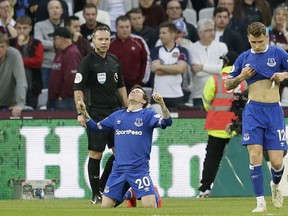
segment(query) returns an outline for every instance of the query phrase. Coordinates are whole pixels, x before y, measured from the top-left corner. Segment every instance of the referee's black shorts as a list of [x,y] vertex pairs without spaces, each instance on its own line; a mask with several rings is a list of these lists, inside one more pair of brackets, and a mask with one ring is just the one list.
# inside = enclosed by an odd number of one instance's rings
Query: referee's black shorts
[[[106,145],[110,148],[114,147],[114,131],[105,132],[101,131],[92,132],[88,130],[86,130],[88,139],[88,150],[100,152],[104,152]],[[87,110],[92,119],[96,122],[98,122],[102,120],[112,113],[118,109],[104,109],[88,107]]]

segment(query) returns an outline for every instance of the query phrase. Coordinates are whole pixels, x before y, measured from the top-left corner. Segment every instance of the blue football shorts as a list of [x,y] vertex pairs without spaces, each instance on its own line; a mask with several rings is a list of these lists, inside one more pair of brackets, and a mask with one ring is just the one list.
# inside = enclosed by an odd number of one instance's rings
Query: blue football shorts
[[154,187],[150,174],[149,169],[145,169],[140,171],[138,170],[125,170],[118,171],[113,168],[113,169],[109,177],[104,190],[103,195],[104,195],[112,199],[122,202],[125,194],[127,190],[131,187],[132,187],[135,193],[137,199],[139,199],[144,196],[154,194]]
[[284,113],[280,103],[265,103],[253,101],[249,100],[246,105],[243,111],[242,118],[242,144],[245,145],[254,144],[258,144],[262,145],[264,150],[287,150],[286,135],[286,126],[284,117]]

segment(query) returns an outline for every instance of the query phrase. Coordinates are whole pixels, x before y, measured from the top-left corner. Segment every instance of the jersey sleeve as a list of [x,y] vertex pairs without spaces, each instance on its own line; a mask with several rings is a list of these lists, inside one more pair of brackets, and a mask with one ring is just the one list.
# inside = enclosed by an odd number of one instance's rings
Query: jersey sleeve
[[79,65],[78,70],[75,76],[73,88],[73,90],[79,90],[84,91],[86,87],[87,79],[88,81],[89,67],[88,69],[89,57],[91,55],[89,55],[83,58],[82,59]]
[[234,64],[229,75],[228,74],[228,79],[230,78],[234,78],[238,76],[241,72],[242,68],[242,64],[244,57],[244,53],[242,53],[236,60],[234,63]]
[[168,126],[171,126],[172,124],[172,119],[171,117],[167,119],[164,119],[163,116],[155,112],[156,111],[148,110],[150,111],[149,115],[150,123],[153,129],[154,128],[160,128],[164,129]]

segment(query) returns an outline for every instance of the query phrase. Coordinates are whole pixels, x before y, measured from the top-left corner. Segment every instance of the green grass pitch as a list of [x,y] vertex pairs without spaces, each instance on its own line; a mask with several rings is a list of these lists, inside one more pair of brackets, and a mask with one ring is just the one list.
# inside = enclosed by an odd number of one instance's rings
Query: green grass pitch
[[[252,215],[251,210],[256,207],[256,200],[252,197],[238,197],[236,198],[215,198],[199,199],[193,198],[181,199],[163,198],[163,207],[159,209],[151,209],[143,208],[140,201],[137,202],[137,208],[130,209],[126,208],[125,203],[114,209],[104,209],[99,206],[101,205],[94,205],[90,204],[90,200],[82,199],[64,199],[42,200],[0,200],[0,216],[131,216],[170,216],[174,215],[181,216],[208,215],[223,216],[244,215],[242,216]],[[267,213],[255,215],[288,215],[288,204],[284,199],[284,204],[282,208],[276,210],[271,201],[271,197],[266,197],[267,207]]]

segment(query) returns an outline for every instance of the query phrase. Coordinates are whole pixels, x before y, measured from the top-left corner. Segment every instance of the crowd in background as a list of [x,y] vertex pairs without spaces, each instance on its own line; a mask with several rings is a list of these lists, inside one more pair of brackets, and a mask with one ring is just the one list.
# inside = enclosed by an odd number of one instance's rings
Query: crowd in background
[[[250,48],[247,38],[247,26],[256,20],[266,25],[269,38],[268,43],[288,50],[287,7],[287,1],[281,0],[209,0],[203,1],[185,0],[59,0],[0,0],[0,110],[5,111],[11,109],[14,116],[19,116],[23,109],[75,110],[73,95],[73,84],[75,75],[81,59],[89,53],[93,52],[93,30],[98,26],[108,25],[112,33],[109,52],[115,55],[119,60],[127,91],[137,84],[151,90],[156,89],[162,95],[167,106],[171,108],[203,107],[202,94],[205,83],[213,74],[219,74],[223,66],[223,58],[228,52],[233,52],[237,55]],[[197,22],[193,23],[185,17],[182,12],[189,9],[196,12]],[[200,19],[200,12],[208,8],[214,8],[208,16]],[[285,93],[284,89],[288,84],[284,82],[279,91]],[[152,107],[155,102],[151,100]]]

